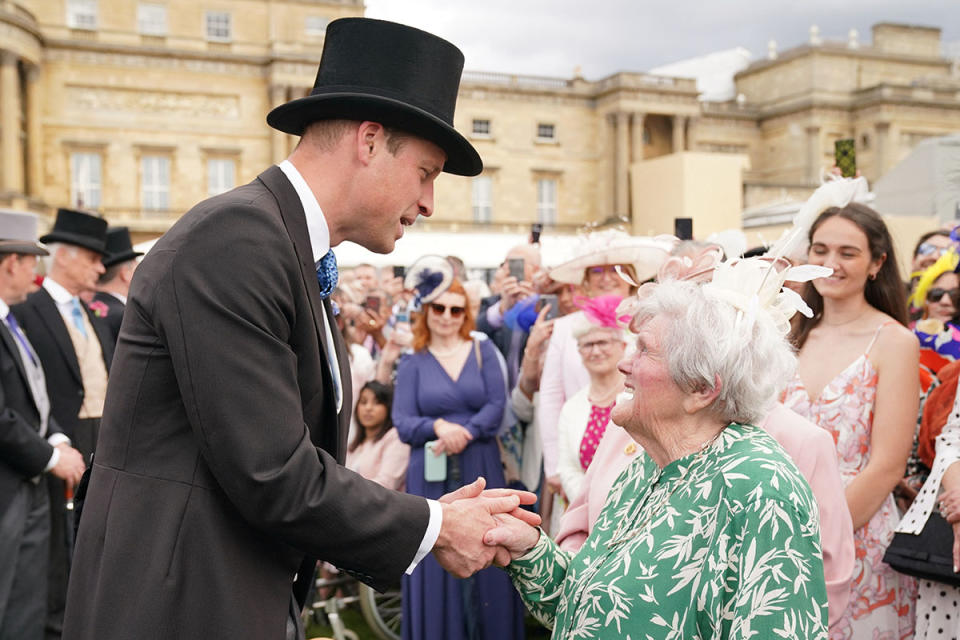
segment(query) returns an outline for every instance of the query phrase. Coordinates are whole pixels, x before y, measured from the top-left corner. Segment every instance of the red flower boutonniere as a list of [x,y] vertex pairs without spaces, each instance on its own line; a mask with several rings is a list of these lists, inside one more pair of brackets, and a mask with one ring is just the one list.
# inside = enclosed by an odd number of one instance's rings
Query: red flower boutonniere
[[104,303],[98,300],[94,300],[89,303],[88,308],[93,312],[96,317],[102,318],[107,316],[109,311],[108,306]]

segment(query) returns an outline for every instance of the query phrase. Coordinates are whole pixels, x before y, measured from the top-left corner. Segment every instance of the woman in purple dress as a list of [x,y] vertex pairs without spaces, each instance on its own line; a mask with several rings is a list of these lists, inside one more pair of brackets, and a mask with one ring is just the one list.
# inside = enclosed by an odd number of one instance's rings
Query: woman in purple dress
[[[440,296],[424,296],[423,312],[414,324],[414,353],[403,358],[397,371],[393,418],[400,439],[412,447],[406,485],[409,493],[435,499],[483,476],[489,489],[505,486],[496,436],[502,420],[506,399],[505,383],[494,345],[486,340],[472,340],[470,333],[474,325],[463,287],[456,279]],[[504,571],[492,567],[462,581],[447,574],[429,554],[410,575],[403,577],[403,639],[422,640],[441,638],[448,640],[509,640],[523,637],[524,608]],[[445,476],[445,480],[425,481],[425,456],[445,455],[445,465],[428,465],[431,479]],[[424,448],[431,441],[432,453]]]

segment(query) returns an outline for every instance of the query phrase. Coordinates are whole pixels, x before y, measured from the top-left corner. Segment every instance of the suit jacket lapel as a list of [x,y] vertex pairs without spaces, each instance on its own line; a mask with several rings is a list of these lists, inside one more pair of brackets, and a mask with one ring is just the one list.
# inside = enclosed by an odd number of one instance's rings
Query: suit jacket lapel
[[[8,350],[23,380],[24,384],[30,392],[30,397],[33,398],[33,390],[30,384],[29,378],[18,347],[16,339],[7,326],[3,326],[0,330],[0,339]],[[0,325],[6,325],[5,322],[0,321]],[[34,398],[34,403],[36,406],[36,401]]]
[[108,374],[112,360],[114,348],[114,340],[104,320],[95,316],[86,304],[81,304],[84,310],[100,344],[105,367]]
[[[303,207],[293,187],[280,169],[274,166],[260,174],[259,179],[277,199],[281,216],[291,239],[301,268],[301,273],[307,293],[317,335],[322,351],[320,355],[324,360],[324,392],[332,398],[335,392],[332,374],[326,364],[326,353],[331,347],[327,342],[322,318],[326,312],[325,302],[321,297]],[[327,409],[326,419],[332,422],[337,420],[335,402],[329,402],[324,404]],[[332,333],[336,333],[336,323],[330,325]],[[344,407],[349,400],[348,396],[344,395]],[[343,369],[343,358],[337,352]],[[341,434],[339,440],[345,441],[346,436]],[[346,450],[342,445],[337,451],[341,452]],[[336,456],[339,452],[330,452]]]
[[349,354],[345,343],[338,329],[332,310],[332,306],[329,300],[324,300],[323,305],[330,326],[338,361],[342,395],[342,406],[338,417],[340,427],[339,434],[340,438],[339,451],[343,452],[347,451],[347,441],[350,425],[350,419],[353,406],[352,389],[352,378],[349,365]]
[[59,348],[77,382],[82,385],[82,379],[76,352],[72,341],[66,328],[64,320],[57,307],[55,302],[46,289],[41,288],[34,297],[35,309]]

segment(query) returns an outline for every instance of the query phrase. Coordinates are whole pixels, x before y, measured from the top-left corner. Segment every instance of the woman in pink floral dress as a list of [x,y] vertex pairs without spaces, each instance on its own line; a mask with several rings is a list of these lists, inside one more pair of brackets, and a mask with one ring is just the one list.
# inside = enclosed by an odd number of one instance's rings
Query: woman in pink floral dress
[[798,374],[784,392],[784,404],[828,430],[836,440],[841,474],[855,532],[856,561],[850,602],[842,620],[831,628],[831,638],[882,640],[913,638],[916,584],[881,561],[900,518],[891,492],[903,476],[913,437],[919,398],[917,338],[906,327],[906,303],[890,236],[881,218],[870,208],[854,203],[842,208],[828,208],[813,223],[810,233],[809,263],[833,268],[834,274],[809,284],[805,296],[815,315],[810,319],[802,318],[794,328],[794,338],[799,350]]

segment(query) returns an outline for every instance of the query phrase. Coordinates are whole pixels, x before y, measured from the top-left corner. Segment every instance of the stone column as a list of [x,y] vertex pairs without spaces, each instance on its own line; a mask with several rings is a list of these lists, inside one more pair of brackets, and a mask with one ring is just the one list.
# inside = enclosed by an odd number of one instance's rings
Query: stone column
[[3,51],[0,55],[0,150],[2,166],[2,174],[0,174],[0,190],[23,194],[23,156],[20,135],[20,118],[21,114],[19,77],[16,54]]
[[32,65],[28,70],[26,88],[27,146],[27,194],[36,198],[41,197],[43,186],[42,167],[43,147],[40,106],[41,102],[40,68]]
[[807,145],[806,180],[811,183],[819,183],[821,170],[821,157],[820,130],[820,126],[809,126],[806,129]]
[[884,175],[887,168],[886,163],[891,154],[890,143],[890,122],[877,122],[875,126],[876,128],[876,147],[874,175],[870,176],[871,181],[876,180]]
[[615,181],[616,185],[615,196],[615,214],[628,216],[630,211],[629,192],[629,114],[625,112],[616,112],[616,134],[615,147],[616,151],[615,162]]
[[[286,159],[289,154],[289,146],[288,135],[275,129],[271,129],[271,151],[273,162],[278,163]],[[287,101],[287,87],[283,85],[273,85],[270,89],[271,106],[275,107]]]
[[632,143],[631,147],[632,151],[631,158],[632,163],[644,161],[644,134],[645,118],[646,114],[642,112],[634,112],[632,119]]
[[686,136],[685,131],[687,119],[685,116],[677,115],[672,117],[673,123],[672,138],[673,136],[673,152],[678,153],[686,150],[685,147]]

